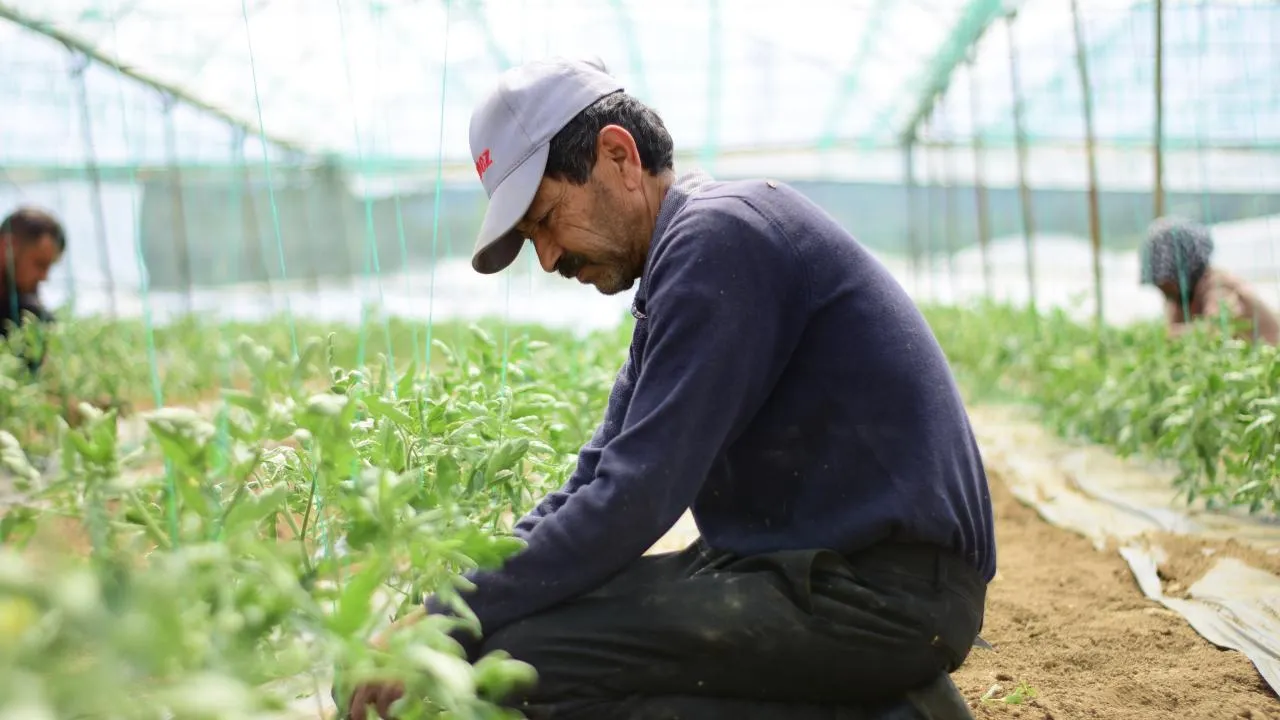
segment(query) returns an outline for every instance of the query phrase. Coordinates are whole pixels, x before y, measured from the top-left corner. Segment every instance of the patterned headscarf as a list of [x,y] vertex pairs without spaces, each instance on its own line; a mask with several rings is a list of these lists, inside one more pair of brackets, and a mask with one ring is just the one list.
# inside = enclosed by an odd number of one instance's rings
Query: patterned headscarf
[[1152,223],[1140,252],[1142,284],[1156,285],[1168,282],[1195,283],[1208,268],[1214,246],[1209,228],[1181,217],[1162,217]]

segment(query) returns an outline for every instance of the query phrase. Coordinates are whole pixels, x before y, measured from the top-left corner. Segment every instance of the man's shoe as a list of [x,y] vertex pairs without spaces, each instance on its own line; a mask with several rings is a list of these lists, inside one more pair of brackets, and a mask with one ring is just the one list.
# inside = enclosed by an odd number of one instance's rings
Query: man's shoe
[[976,720],[964,698],[948,674],[942,673],[928,684],[907,693],[907,699],[919,714],[920,720]]

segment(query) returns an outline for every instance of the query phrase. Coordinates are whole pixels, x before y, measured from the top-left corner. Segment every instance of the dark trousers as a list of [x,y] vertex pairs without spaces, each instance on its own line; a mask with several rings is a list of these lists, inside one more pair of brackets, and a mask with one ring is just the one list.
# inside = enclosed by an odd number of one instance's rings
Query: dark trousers
[[483,652],[501,649],[537,668],[538,685],[506,703],[532,720],[748,720],[770,718],[794,720],[858,720],[880,716],[881,709],[911,690],[961,666],[982,626],[986,586],[979,574],[959,558],[931,547],[915,545],[883,545],[849,558],[824,550],[791,551],[742,558],[711,550],[700,540],[681,552],[643,557],[599,589],[499,630],[485,641]]

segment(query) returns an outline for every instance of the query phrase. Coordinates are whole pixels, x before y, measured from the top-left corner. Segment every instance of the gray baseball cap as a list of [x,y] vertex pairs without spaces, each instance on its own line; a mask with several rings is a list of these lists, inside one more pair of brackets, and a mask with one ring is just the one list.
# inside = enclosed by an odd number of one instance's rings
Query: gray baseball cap
[[608,74],[604,64],[598,60],[553,58],[529,62],[504,72],[495,87],[472,114],[469,130],[469,142],[476,169],[489,199],[473,255],[472,266],[480,274],[498,273],[514,261],[526,239],[513,229],[528,210],[539,187],[546,167],[551,139],[578,114],[604,96],[623,90],[621,84]]

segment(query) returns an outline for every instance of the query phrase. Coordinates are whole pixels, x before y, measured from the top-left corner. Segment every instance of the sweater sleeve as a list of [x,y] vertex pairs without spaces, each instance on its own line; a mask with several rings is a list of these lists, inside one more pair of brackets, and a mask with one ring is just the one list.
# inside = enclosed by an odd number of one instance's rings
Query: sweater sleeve
[[525,541],[540,521],[560,508],[570,496],[593,479],[604,447],[618,433],[633,386],[630,380],[630,364],[628,360],[618,372],[607,403],[604,418],[592,436],[580,451],[575,469],[562,488],[547,495],[538,505],[515,524],[514,534]]
[[487,636],[512,622],[600,586],[651,547],[693,502],[715,461],[752,418],[771,391],[803,329],[805,282],[790,243],[741,199],[693,200],[655,243],[647,272],[647,337],[637,358],[635,384],[616,433],[602,443],[592,476],[562,495],[558,508],[527,527],[526,546],[500,568],[469,576],[476,587],[464,596]]

